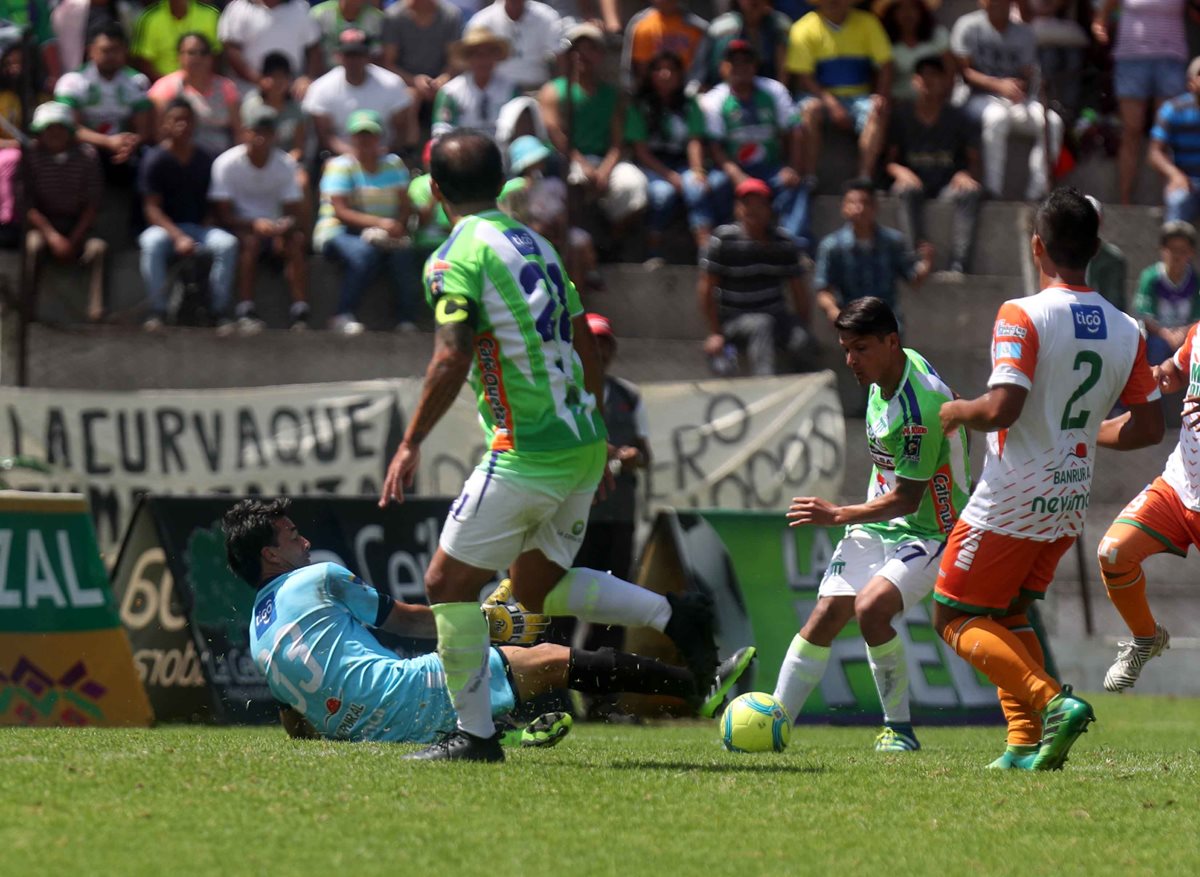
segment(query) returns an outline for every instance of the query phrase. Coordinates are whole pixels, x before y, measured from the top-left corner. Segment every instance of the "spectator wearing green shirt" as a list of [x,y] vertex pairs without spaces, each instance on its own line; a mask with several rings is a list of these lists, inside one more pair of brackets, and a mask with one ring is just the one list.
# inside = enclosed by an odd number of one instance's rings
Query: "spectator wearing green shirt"
[[[597,26],[586,23],[573,27],[566,36],[570,44],[567,63],[575,65],[576,77],[568,96],[567,77],[559,77],[542,86],[539,95],[542,117],[553,146],[570,160],[569,184],[582,187],[589,200],[595,199],[609,220],[616,225],[624,224],[646,207],[646,177],[635,165],[621,160],[624,141],[624,115],[618,88],[600,78],[604,54],[604,36]],[[571,120],[569,139],[566,121],[569,112]]]
[[1192,224],[1179,220],[1164,223],[1160,236],[1160,261],[1146,268],[1141,274],[1133,305],[1133,314],[1144,319],[1147,336],[1147,360],[1153,365],[1161,363],[1182,345],[1191,324],[1200,319],[1200,280],[1194,267],[1196,251],[1196,231]]
[[52,93],[62,72],[59,53],[51,23],[49,11],[49,4],[40,0],[0,0],[0,28],[6,25],[17,31],[27,28],[31,29],[33,39],[39,50],[43,76],[42,87],[45,92]]
[[130,64],[153,81],[180,68],[178,46],[184,34],[198,33],[204,36],[212,47],[215,65],[219,60],[221,45],[217,38],[217,24],[220,14],[216,7],[194,0],[160,0],[145,9],[136,19],[130,51]]
[[313,6],[310,14],[317,22],[321,31],[320,43],[322,52],[323,71],[328,71],[336,62],[340,37],[345,30],[356,29],[366,34],[374,50],[371,61],[381,65],[383,54],[381,46],[384,23],[384,13],[366,0],[324,0]]
[[[1101,238],[1099,249],[1088,265],[1085,280],[1086,284],[1115,306],[1123,311],[1127,311],[1127,296],[1126,291],[1128,268],[1127,259],[1121,250],[1114,244]],[[1086,198],[1092,205],[1100,218],[1100,224],[1102,229],[1104,213],[1102,203],[1092,195]]]
[[433,198],[429,169],[430,155],[436,139],[431,139],[425,144],[422,156],[422,166],[425,172],[411,179],[408,190],[413,229],[413,244],[422,260],[440,246],[449,237],[451,226],[442,203]]
[[706,243],[711,230],[697,206],[706,196],[707,179],[704,164],[704,118],[695,99],[685,93],[685,74],[682,59],[671,51],[660,51],[651,59],[626,116],[625,141],[632,146],[635,162],[647,178],[648,213],[647,217],[649,253],[652,261],[660,258],[664,230],[674,217],[681,203],[687,204],[689,224],[700,249]]

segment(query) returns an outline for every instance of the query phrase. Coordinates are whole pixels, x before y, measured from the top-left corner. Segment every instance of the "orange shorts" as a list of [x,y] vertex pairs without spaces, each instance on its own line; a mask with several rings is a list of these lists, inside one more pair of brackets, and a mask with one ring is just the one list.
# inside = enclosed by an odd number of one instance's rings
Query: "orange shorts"
[[1145,532],[1162,543],[1166,550],[1185,557],[1191,544],[1200,545],[1200,513],[1185,506],[1176,492],[1162,477],[1158,477],[1125,507],[1115,520],[1113,524],[1127,524]]
[[1053,541],[1022,539],[972,526],[961,520],[955,525],[948,539],[939,570],[934,600],[972,614],[1005,615],[1016,599],[1023,594],[1042,599],[1062,556],[1076,540],[1074,536],[1065,536]]

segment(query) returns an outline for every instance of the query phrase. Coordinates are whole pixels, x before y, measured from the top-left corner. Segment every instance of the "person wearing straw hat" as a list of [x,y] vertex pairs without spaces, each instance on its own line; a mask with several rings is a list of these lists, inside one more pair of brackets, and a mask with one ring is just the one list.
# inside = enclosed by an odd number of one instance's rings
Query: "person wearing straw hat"
[[563,22],[558,13],[550,6],[536,0],[496,0],[492,4],[480,10],[467,23],[466,30],[483,27],[507,40],[510,45],[510,56],[501,63],[500,73],[515,82],[523,92],[536,90],[550,78],[550,65],[563,49]]
[[520,93],[514,83],[506,77],[497,73],[497,65],[508,57],[510,47],[508,41],[484,27],[475,26],[468,29],[462,38],[452,45],[451,52],[455,65],[465,70],[439,90],[434,100],[432,136],[439,137],[458,127],[469,127],[494,137],[501,108]]
[[103,180],[98,157],[94,148],[77,140],[75,114],[70,106],[50,101],[37,107],[30,127],[35,139],[25,155],[22,173],[24,181],[24,203],[28,225],[26,240],[26,272],[35,290],[39,270],[47,254],[60,263],[73,263],[89,268],[90,278],[87,311],[89,321],[99,320],[103,314],[104,272],[107,243],[90,235],[103,195]]

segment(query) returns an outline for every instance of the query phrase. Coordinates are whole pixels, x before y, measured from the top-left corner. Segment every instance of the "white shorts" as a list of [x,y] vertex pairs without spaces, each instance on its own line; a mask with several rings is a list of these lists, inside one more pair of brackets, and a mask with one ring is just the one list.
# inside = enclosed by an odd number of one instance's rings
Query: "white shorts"
[[570,568],[583,541],[595,491],[570,493],[562,496],[522,488],[500,475],[477,467],[467,479],[459,496],[452,505],[441,534],[438,545],[451,557],[476,568],[504,571],[522,554],[530,550],[539,550],[550,560],[565,569]]
[[873,577],[880,576],[892,583],[900,591],[905,611],[917,604],[931,592],[936,582],[945,541],[916,539],[890,544],[870,531],[855,529],[848,532],[837,547],[819,587],[818,597],[856,596]]

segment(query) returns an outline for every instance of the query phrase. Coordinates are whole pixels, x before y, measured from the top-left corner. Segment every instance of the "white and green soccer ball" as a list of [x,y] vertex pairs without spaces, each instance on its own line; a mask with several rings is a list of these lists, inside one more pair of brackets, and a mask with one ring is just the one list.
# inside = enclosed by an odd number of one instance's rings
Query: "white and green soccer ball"
[[790,739],[792,720],[783,704],[772,696],[761,692],[751,692],[739,696],[728,705],[721,718],[720,729],[722,743],[727,750],[738,752],[748,752],[781,751],[786,748]]

